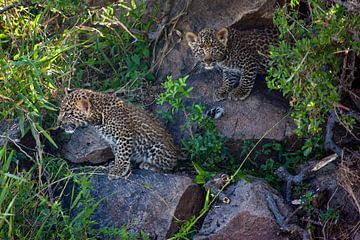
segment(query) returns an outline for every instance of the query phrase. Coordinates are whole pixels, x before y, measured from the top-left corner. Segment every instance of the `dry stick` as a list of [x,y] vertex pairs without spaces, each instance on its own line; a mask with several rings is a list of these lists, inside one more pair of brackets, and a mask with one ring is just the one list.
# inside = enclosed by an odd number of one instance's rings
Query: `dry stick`
[[0,102],[14,102],[14,100],[5,96],[1,94],[0,95]]
[[13,8],[22,6],[26,6],[29,1],[21,1],[19,2],[15,2],[7,6],[5,6],[1,8],[0,9],[0,14],[1,14]]
[[286,192],[285,197],[287,202],[289,203],[291,200],[291,191],[293,184],[299,184],[303,181],[306,176],[308,176],[312,169],[314,164],[312,163],[314,162],[309,162],[309,164],[302,169],[299,174],[295,175],[291,175],[284,167],[279,167],[276,171],[276,173],[280,179],[286,182]]
[[360,204],[355,194],[352,186],[359,183],[360,182],[360,178],[358,175],[342,162],[341,164],[340,173],[339,178],[340,176],[340,184],[344,189],[350,196],[352,198],[353,202],[357,209],[359,214],[360,214]]
[[341,121],[339,116],[337,112],[335,111],[334,111],[338,120],[338,121],[347,131],[348,132],[353,136],[355,140],[359,141],[360,140],[350,129],[343,121]]
[[158,28],[157,34],[155,39],[153,51],[152,56],[152,60],[151,65],[154,66],[156,61],[156,49],[158,42],[162,36],[165,30],[165,27],[167,23],[170,16],[170,14],[172,3],[171,5],[172,0],[166,0],[164,4],[164,9],[161,23]]
[[22,148],[20,145],[21,144],[18,144],[17,140],[13,139],[8,136],[4,135],[0,135],[0,138],[4,138],[11,141],[24,155],[34,162],[35,162],[35,161],[32,156],[31,156],[24,150]]

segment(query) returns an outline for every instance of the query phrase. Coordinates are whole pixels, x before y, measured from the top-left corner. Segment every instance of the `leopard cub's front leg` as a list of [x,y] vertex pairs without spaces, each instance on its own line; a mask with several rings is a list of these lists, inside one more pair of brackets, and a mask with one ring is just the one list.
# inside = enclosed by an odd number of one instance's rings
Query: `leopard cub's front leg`
[[229,93],[229,99],[237,101],[241,100],[245,100],[250,94],[253,88],[255,80],[257,73],[257,65],[254,60],[253,62],[248,62],[248,65],[244,67],[239,81],[239,85]]
[[214,95],[214,100],[216,101],[220,101],[226,99],[226,96],[231,89],[233,87],[238,83],[241,75],[240,72],[232,70],[223,70],[223,77],[222,86],[217,90],[216,91]]
[[115,156],[115,162],[114,164],[110,166],[108,177],[111,180],[122,178],[127,179],[131,174],[130,162],[131,150],[131,145],[125,144],[127,145],[121,144],[123,145],[119,144],[111,147]]
[[227,98],[226,97],[226,96],[229,90],[229,88],[226,84],[226,83],[223,82],[223,84],[220,88],[216,90],[213,97],[215,102],[221,101]]

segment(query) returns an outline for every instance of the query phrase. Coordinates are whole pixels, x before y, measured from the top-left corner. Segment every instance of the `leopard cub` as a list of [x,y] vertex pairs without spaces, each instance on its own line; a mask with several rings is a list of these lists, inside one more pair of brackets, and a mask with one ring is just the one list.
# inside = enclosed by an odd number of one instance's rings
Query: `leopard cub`
[[130,166],[130,162],[139,163],[141,169],[148,169],[156,171],[169,171],[175,168],[179,154],[178,150],[173,143],[172,137],[165,129],[161,122],[145,110],[136,107],[125,102],[113,95],[101,93],[84,89],[78,89],[68,93],[62,101],[58,121],[58,125],[63,128],[66,132],[70,133],[74,132],[77,127],[92,125],[103,138],[103,139],[109,143],[115,156],[115,162],[109,172],[109,179],[126,178],[131,174]]
[[268,47],[270,44],[275,45],[278,41],[278,33],[276,29],[272,27],[266,28],[240,31],[232,28],[222,28],[217,31],[213,29],[206,28],[202,30],[197,34],[192,32],[187,32],[185,36],[195,58],[203,64],[206,69],[211,69],[216,65],[220,66],[223,72],[223,82],[221,87],[214,93],[214,101],[220,101],[225,99],[229,92],[229,98],[235,100],[244,100],[250,95],[257,73],[265,74],[268,62]]

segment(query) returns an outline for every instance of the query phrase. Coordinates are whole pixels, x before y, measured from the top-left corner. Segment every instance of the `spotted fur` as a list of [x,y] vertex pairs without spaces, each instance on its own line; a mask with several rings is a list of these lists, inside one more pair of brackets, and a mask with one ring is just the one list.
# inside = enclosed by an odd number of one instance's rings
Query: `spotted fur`
[[223,28],[217,31],[213,29],[206,28],[202,30],[198,34],[191,32],[186,32],[186,39],[192,51],[194,56],[198,61],[202,62],[206,69],[211,69],[216,65],[220,66],[223,71],[223,85],[214,93],[214,100],[219,101],[225,99],[229,92],[229,98],[235,100],[244,100],[250,95],[257,73],[265,74],[268,62],[268,47],[270,44],[275,45],[278,41],[278,34],[275,28],[269,26],[268,28],[256,29],[244,31],[239,31],[232,28]]
[[140,168],[158,171],[171,171],[176,165],[178,153],[178,149],[174,146],[172,138],[161,123],[147,111],[133,106],[125,102],[113,95],[106,94],[84,89],[78,89],[66,95],[62,102],[57,124],[68,132],[74,132],[77,127],[92,125],[110,145],[115,156],[115,163],[111,168],[109,174],[109,179],[116,179],[122,177],[128,177],[131,173],[130,166],[130,162],[135,162],[140,164]]

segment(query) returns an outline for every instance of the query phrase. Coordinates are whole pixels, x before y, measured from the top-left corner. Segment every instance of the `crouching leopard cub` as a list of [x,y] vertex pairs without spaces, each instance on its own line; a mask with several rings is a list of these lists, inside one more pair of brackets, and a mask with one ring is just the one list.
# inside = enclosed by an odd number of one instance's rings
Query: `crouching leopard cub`
[[58,120],[58,125],[63,128],[66,132],[70,133],[74,132],[77,127],[92,125],[110,145],[115,156],[115,162],[109,172],[109,179],[126,178],[131,174],[130,166],[130,162],[140,163],[140,168],[158,171],[170,171],[176,166],[177,158],[179,154],[178,150],[174,145],[171,137],[159,120],[153,117],[149,112],[126,103],[115,96],[84,89],[79,89],[69,92],[62,101]]
[[213,29],[206,28],[202,30],[197,34],[192,32],[187,32],[185,36],[188,44],[190,47],[196,60],[201,62],[205,67],[205,69],[211,69],[217,64],[223,71],[223,82],[221,87],[214,93],[214,101],[224,100],[229,92],[229,98],[235,100],[244,100],[250,95],[257,73],[265,74],[268,61],[268,45],[278,43],[278,34],[276,29],[272,27],[242,31],[230,28],[222,28],[217,31]]

